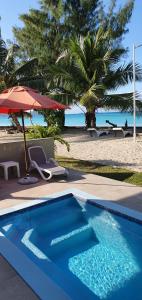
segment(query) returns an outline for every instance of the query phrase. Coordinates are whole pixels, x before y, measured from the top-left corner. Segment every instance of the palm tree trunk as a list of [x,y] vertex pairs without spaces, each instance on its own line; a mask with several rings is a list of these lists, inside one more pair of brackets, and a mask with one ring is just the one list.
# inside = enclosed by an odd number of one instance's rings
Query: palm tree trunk
[[85,118],[86,128],[96,128],[96,123],[95,108],[91,113],[90,111],[85,113]]
[[14,114],[10,114],[10,116],[12,120],[13,123],[16,127],[19,132],[22,132],[22,126],[21,126],[19,121],[18,120],[17,116]]

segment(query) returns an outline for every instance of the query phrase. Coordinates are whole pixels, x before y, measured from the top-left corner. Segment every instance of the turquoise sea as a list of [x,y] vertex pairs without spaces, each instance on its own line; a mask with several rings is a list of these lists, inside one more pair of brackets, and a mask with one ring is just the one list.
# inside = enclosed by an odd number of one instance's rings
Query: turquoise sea
[[[108,126],[108,123],[107,125],[106,120],[108,120],[113,123],[117,124],[119,126],[124,126],[127,119],[128,125],[129,126],[133,126],[133,116],[131,113],[127,112],[97,112],[96,115],[97,126]],[[83,113],[78,113],[80,114],[66,114],[65,117],[65,125],[68,126],[84,126],[85,124],[85,117]],[[44,122],[43,117],[36,112],[33,112],[33,116],[32,121],[34,124],[46,125]],[[9,120],[7,115],[0,115],[0,126],[6,126],[11,125],[10,120]],[[138,126],[142,126],[142,114],[138,114],[136,118],[136,125]],[[25,119],[25,124],[27,125],[31,125],[31,123],[29,119]]]

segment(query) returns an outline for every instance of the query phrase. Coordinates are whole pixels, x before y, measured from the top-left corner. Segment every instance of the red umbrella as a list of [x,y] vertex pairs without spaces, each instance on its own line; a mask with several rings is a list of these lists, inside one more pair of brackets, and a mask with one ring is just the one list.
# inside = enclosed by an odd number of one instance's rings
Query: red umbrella
[[25,111],[34,109],[41,110],[39,109],[59,110],[63,110],[70,107],[66,106],[57,102],[57,101],[53,100],[48,97],[44,95],[38,94],[40,93],[36,90],[32,89],[28,87],[22,86],[17,86],[10,88],[3,91],[0,95],[0,113],[4,113],[8,114],[12,113],[21,112],[22,118],[22,122],[24,138],[25,153],[25,157],[26,173],[28,173],[27,154],[27,150],[26,139],[24,121],[24,116],[23,111]]
[[54,100],[53,100],[46,96],[42,95],[40,95],[38,91],[30,88],[28,87],[21,86],[17,86],[12,88],[4,90],[0,95],[0,113],[11,113],[18,112],[22,110],[43,109],[43,108],[48,109],[54,110],[59,109],[66,109],[67,107],[61,104]]

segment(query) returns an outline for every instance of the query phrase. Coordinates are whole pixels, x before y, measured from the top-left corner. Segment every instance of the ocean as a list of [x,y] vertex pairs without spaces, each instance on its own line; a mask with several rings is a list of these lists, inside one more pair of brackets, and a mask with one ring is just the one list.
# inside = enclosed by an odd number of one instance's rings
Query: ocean
[[[99,112],[97,113],[96,114],[96,122],[98,127],[104,126],[108,126],[108,123],[107,125],[106,120],[108,120],[113,123],[117,124],[119,126],[124,126],[127,119],[128,126],[133,126],[133,114],[132,114],[128,112]],[[84,126],[85,124],[85,117],[83,113],[78,113],[80,114],[66,114],[65,117],[65,125],[68,126]],[[47,125],[44,122],[43,117],[36,112],[33,112],[33,116],[32,120],[33,124]],[[0,118],[0,126],[6,126],[11,125],[11,123],[7,115],[2,115],[1,113]],[[139,127],[141,126],[142,128],[142,114],[138,114],[136,117],[136,126]],[[32,125],[30,120],[27,118],[25,118],[25,123],[28,127],[28,125]]]

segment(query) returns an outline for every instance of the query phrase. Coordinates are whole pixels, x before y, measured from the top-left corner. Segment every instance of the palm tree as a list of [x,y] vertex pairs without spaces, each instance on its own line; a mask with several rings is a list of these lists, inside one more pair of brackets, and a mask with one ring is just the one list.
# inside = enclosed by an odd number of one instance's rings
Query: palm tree
[[[19,46],[15,44],[12,44],[8,50],[4,41],[0,40],[0,73],[1,83],[2,81],[6,88],[7,88],[11,87],[17,84],[18,85],[28,82],[28,85],[31,85],[33,80],[37,80],[38,78],[37,73],[37,69],[36,67],[38,63],[37,58],[34,58],[24,62],[22,64],[16,61],[18,50],[19,52]],[[41,74],[40,77],[41,79]]]
[[[55,66],[51,67],[49,71],[48,78],[52,76],[52,85],[54,81],[54,93],[66,98],[73,100],[73,99],[86,107],[86,123],[87,127],[96,127],[95,111],[99,108],[116,108],[122,110],[132,110],[132,93],[118,94],[116,92],[118,88],[127,84],[132,81],[133,76],[132,71],[132,63],[125,65],[120,65],[120,60],[125,58],[127,51],[122,47],[117,44],[115,46],[114,40],[111,35],[111,30],[105,31],[101,26],[96,33],[95,38],[89,35],[84,38],[75,38],[71,40],[67,48],[58,58]],[[142,80],[142,70],[139,65],[136,65],[136,80]],[[142,108],[141,102],[137,101],[138,108]]]
[[[4,90],[3,89],[12,87],[16,85],[27,85],[31,87],[37,87],[39,82],[41,79],[41,74],[40,76],[36,74],[37,59],[36,58],[30,59],[32,60],[27,61],[21,65],[17,64],[16,60],[16,56],[19,49],[19,47],[15,44],[11,45],[11,46],[8,50],[5,43],[1,38],[0,41],[0,90]],[[22,131],[22,130],[18,117],[20,117],[20,113],[13,113],[8,116],[12,119],[12,123],[17,127],[18,131]],[[31,114],[25,112],[25,116],[27,117],[31,117]]]

